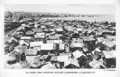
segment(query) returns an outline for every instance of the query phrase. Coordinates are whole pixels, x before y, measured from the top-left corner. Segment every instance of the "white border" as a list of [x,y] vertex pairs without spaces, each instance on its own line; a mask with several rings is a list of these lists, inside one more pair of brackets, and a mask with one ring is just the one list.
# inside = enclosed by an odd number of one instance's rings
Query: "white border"
[[[92,71],[90,72],[94,71],[96,73],[91,74],[93,73],[89,74],[27,74],[24,72],[36,71],[34,72],[45,71],[47,70],[35,69],[34,70],[32,69],[33,70],[27,69],[12,69],[14,70],[8,69],[4,69],[3,59],[4,57],[3,53],[4,49],[4,25],[3,27],[4,23],[3,21],[4,17],[4,7],[2,3],[2,6],[0,8],[0,21],[1,19],[0,26],[1,27],[0,30],[1,28],[0,33],[1,33],[0,44],[1,49],[0,50],[1,50],[0,53],[0,77],[29,77],[27,76],[31,77],[34,76],[38,77],[43,76],[47,77],[48,76],[56,76],[60,77],[63,76],[63,77],[65,76],[74,77],[72,76],[77,77],[75,76],[80,77],[80,76],[85,77],[107,77],[105,76],[114,77],[120,77],[119,74],[120,76],[119,72],[120,74],[120,69],[118,68],[120,68],[119,64],[120,66],[120,61],[117,61],[117,65],[116,72],[114,71],[108,71],[97,69],[99,70],[89,69],[91,70],[86,69],[78,70],[76,70],[81,72],[82,70],[83,72],[86,71]],[[120,44],[119,46],[120,40],[119,42],[120,36],[119,38],[120,29],[119,31],[120,27],[120,22],[119,24],[120,17],[120,13],[119,6],[120,8],[119,1],[113,0],[58,0],[60,1],[56,0],[30,0],[32,1],[28,0],[6,0],[1,3],[5,2],[3,3],[5,4],[49,4],[47,3],[52,4],[80,4],[78,3],[83,4],[115,4],[117,7],[117,15],[116,13],[117,17],[116,15],[117,27],[116,25],[117,33],[116,39],[117,41],[117,50],[116,50],[117,52],[116,57],[117,55],[117,60],[119,60],[120,58],[119,54],[120,54],[119,52],[120,48],[119,50],[120,46],[119,48]],[[57,71],[76,71],[75,69],[71,70],[62,69],[58,70],[51,69],[46,71],[54,71],[52,72]]]

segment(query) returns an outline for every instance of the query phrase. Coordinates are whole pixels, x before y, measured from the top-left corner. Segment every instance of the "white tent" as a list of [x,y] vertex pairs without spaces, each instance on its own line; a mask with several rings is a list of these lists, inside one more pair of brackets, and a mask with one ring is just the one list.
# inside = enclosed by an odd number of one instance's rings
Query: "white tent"
[[54,43],[63,43],[62,40],[54,40]]
[[13,37],[9,38],[12,40],[13,40],[17,42],[18,40]]
[[116,56],[116,51],[103,51],[103,52],[105,56],[105,58],[115,58]]
[[109,47],[113,47],[115,44],[115,42],[106,40],[101,43]]
[[36,57],[37,56],[26,56],[26,59],[29,64],[33,64]]
[[47,44],[55,43],[54,42],[54,40],[47,40]]
[[36,28],[40,25],[37,24],[35,24],[34,27]]
[[73,55],[76,59],[82,56],[86,56],[82,53],[82,51],[77,50],[71,54],[73,54]]
[[85,45],[82,43],[74,43],[74,42],[69,46],[74,47],[83,47]]
[[4,57],[6,58],[4,58],[6,63],[8,61],[16,60],[15,56],[10,56],[10,54],[6,54]]
[[65,60],[64,65],[65,67],[71,64],[75,65],[75,66],[79,67],[79,65],[78,60],[74,59],[70,59],[66,61]]
[[46,26],[42,25],[41,28],[46,28]]
[[60,55],[62,56],[57,56],[57,61],[62,62],[67,62],[65,61],[69,60],[69,55]]
[[23,40],[29,40],[33,37],[24,36],[19,39]]
[[35,42],[30,42],[30,47],[35,47],[39,46],[39,47],[44,44],[43,43],[42,41],[37,42],[39,41]]
[[41,50],[54,50],[54,44],[42,44],[41,46]]
[[33,37],[38,38],[45,38],[45,33],[35,33],[37,34]]
[[62,44],[64,42],[61,40],[47,40],[47,43],[55,43]]
[[77,31],[82,31],[84,29],[80,28],[77,28]]
[[18,46],[14,48],[14,52],[15,51],[22,54],[23,52],[27,51],[27,47],[23,46]]
[[20,46],[25,44],[26,45],[28,46],[29,44],[23,40],[20,40],[19,42]]
[[28,52],[27,50],[26,55],[37,55],[37,49],[28,49]]
[[61,32],[64,30],[60,27],[61,28],[57,28],[56,31]]
[[65,48],[65,44],[58,44],[60,45],[59,48],[60,50],[64,50]]
[[89,63],[90,66],[95,69],[100,69],[101,64],[104,68],[104,66],[101,62],[94,59],[94,60]]

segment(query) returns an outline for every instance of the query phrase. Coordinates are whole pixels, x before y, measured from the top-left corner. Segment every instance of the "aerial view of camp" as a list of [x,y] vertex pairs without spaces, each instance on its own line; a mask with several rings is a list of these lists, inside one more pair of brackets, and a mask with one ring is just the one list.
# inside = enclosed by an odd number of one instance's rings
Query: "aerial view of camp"
[[49,13],[29,12],[13,12],[7,11],[9,12],[5,12],[4,27],[4,53],[5,59],[4,64],[4,68],[9,69],[99,69],[116,68],[116,58],[115,54],[116,50],[116,22],[112,20],[111,16],[107,15],[86,15],[59,13]]

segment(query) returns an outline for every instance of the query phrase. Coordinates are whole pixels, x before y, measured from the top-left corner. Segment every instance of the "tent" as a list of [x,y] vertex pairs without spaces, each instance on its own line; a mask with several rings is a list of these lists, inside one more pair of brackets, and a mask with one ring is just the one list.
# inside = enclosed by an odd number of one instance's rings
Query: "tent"
[[41,50],[54,50],[54,44],[42,44],[41,46]]
[[67,68],[79,68],[79,65],[78,60],[74,59],[70,59],[64,62],[64,67]]
[[54,43],[59,43],[57,44],[62,43],[64,42],[61,40],[54,40]]
[[28,55],[37,55],[37,51],[38,53],[37,49],[33,49],[35,48],[31,49],[28,49],[25,54]]
[[4,60],[5,58],[5,62],[9,61],[13,61],[16,60],[15,56],[10,56],[10,54],[6,54]]
[[111,48],[112,47],[115,45],[115,42],[106,40],[102,42],[102,44],[106,45],[106,46]]
[[86,41],[91,41],[96,40],[92,37],[83,37],[83,40]]
[[18,42],[18,40],[13,37],[10,38],[10,39],[15,41]]
[[113,51],[103,51],[105,58],[108,58],[106,59],[111,58],[115,58],[116,56],[116,51],[112,50]]
[[56,40],[60,37],[58,36],[51,36],[49,37],[48,38],[48,39],[52,40]]
[[73,55],[76,59],[82,56],[86,56],[82,53],[82,51],[77,50],[71,54],[73,54]]
[[36,56],[26,56],[26,59],[28,63],[29,64],[35,63],[34,62]]
[[77,31],[83,31],[83,29],[81,28],[77,28]]
[[45,33],[35,33],[37,34],[33,37],[38,38],[45,38]]
[[47,43],[55,43],[62,44],[64,42],[61,40],[47,40]]
[[33,32],[40,33],[42,32],[42,29],[33,29]]
[[57,56],[57,61],[62,62],[66,62],[69,58],[71,56],[67,55],[59,55],[61,56]]
[[47,40],[47,44],[53,44],[55,40]]
[[104,39],[103,37],[98,37],[97,40],[97,42],[101,42],[105,40]]
[[103,66],[104,68],[104,66],[101,62],[94,59],[94,60],[89,63],[90,66],[95,69],[100,69],[100,66]]
[[39,47],[44,44],[42,43],[44,42],[40,41],[38,43],[38,41],[34,42],[30,42],[30,47]]
[[26,56],[26,61],[27,59],[28,65],[32,68],[39,68],[42,64],[37,57],[38,56]]
[[24,40],[28,40],[32,39],[32,37],[24,36],[19,39]]
[[37,27],[40,25],[36,24],[34,26],[35,28],[39,28]]
[[27,51],[27,47],[25,46],[18,46],[16,47],[15,47],[14,51],[15,51],[22,54],[22,53]]
[[66,29],[69,31],[73,31],[73,27],[71,26],[65,26],[65,30]]
[[73,43],[75,42],[71,43],[70,47],[73,47],[71,48],[76,47],[83,47],[85,45],[82,43]]
[[59,49],[61,50],[65,50],[65,44],[59,44]]
[[41,28],[44,29],[47,27],[43,25],[42,24]]
[[55,31],[59,32],[63,32],[63,28],[61,27],[55,29],[57,30]]
[[106,36],[107,39],[112,40],[116,40],[116,36],[108,36],[110,35]]
[[24,45],[28,46],[29,44],[29,43],[23,40],[20,40],[19,42],[20,46]]
[[30,36],[34,35],[34,32],[32,31],[27,31],[26,34],[27,36],[32,35]]

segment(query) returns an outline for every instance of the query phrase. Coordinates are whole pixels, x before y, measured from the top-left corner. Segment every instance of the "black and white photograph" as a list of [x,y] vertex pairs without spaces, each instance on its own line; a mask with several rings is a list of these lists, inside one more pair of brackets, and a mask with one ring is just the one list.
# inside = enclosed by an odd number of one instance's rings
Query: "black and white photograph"
[[115,12],[116,10],[114,5],[108,4],[89,5],[79,4],[52,5],[46,4],[6,4],[4,9],[4,64],[4,68],[7,69],[103,69],[116,68],[116,19],[115,21],[116,16]]

